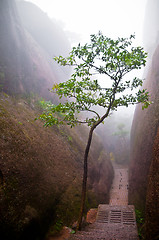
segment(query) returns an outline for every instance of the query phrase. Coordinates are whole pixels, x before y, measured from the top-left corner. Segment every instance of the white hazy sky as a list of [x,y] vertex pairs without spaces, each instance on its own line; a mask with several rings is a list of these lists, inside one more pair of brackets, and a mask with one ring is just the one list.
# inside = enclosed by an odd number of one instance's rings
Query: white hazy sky
[[54,18],[59,21],[63,24],[65,30],[76,33],[78,35],[80,35],[80,42],[88,41],[90,34],[96,33],[100,30],[104,34],[110,37],[127,37],[135,32],[136,36],[137,43],[142,44],[143,26],[144,17],[145,13],[145,7],[148,0],[97,0],[99,1],[91,0],[34,0],[27,0],[37,5],[52,18]]
[[[143,28],[145,15],[145,11],[147,0],[97,0],[99,1],[91,0],[29,0],[25,0],[31,2],[35,4],[41,8],[50,17],[55,19],[62,24],[63,28],[68,32],[71,32],[78,36],[77,41],[75,45],[79,42],[84,43],[88,42],[90,38],[90,34],[95,34],[100,31],[108,37],[116,38],[119,37],[128,37],[135,32],[136,38],[136,44],[143,46]],[[142,78],[143,73],[142,70],[135,73],[135,76]],[[130,111],[132,116],[134,108],[134,106]]]

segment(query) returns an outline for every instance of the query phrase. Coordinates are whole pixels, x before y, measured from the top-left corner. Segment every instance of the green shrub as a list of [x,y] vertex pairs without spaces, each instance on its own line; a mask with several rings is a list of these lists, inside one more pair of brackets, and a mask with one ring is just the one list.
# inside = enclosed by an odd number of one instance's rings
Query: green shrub
[[136,209],[135,208],[136,219],[138,230],[139,239],[144,239],[143,233],[144,219],[143,214],[140,210]]

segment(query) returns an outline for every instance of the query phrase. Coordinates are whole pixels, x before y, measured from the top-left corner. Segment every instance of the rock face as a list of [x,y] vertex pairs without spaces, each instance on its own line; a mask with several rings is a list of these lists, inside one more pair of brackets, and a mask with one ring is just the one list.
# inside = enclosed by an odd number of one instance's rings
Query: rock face
[[[0,205],[0,239],[29,240],[44,239],[44,235],[51,223],[57,227],[56,223],[70,224],[77,219],[80,203],[80,199],[83,165],[83,154],[88,134],[88,129],[81,127],[73,129],[65,127],[55,127],[47,129],[43,128],[42,123],[33,120],[40,114],[39,103],[36,93],[41,97],[51,98],[48,93],[48,88],[51,88],[53,83],[61,80],[60,70],[49,64],[50,58],[57,46],[58,38],[62,36],[59,42],[63,45],[61,48],[63,52],[67,51],[65,48],[68,43],[62,32],[54,31],[54,36],[50,33],[52,43],[54,47],[46,43],[44,38],[38,39],[40,32],[31,31],[33,26],[34,30],[38,27],[35,22],[32,26],[26,26],[29,11],[33,10],[33,15],[37,13],[42,16],[44,24],[43,32],[47,24],[49,24],[49,31],[53,28],[47,16],[30,3],[21,3],[28,7],[28,11],[23,10],[26,14],[22,24],[18,14],[14,0],[0,0],[0,90],[6,93],[0,93]],[[99,138],[94,136],[89,157],[88,201],[86,211],[90,207],[95,207],[99,202],[108,203],[109,191],[113,176],[113,168]],[[25,95],[28,97],[22,98],[18,95]],[[49,56],[49,50],[52,47],[52,52]],[[22,4],[19,8],[19,11],[22,11]],[[53,102],[58,101],[53,97]],[[8,94],[15,95],[12,97]],[[58,54],[57,50],[54,54]]]
[[150,93],[153,104],[149,106],[147,110],[142,111],[140,105],[136,108],[131,134],[131,149],[130,158],[129,185],[129,202],[135,204],[136,208],[143,212],[145,216],[145,222],[144,226],[145,232],[145,240],[153,239],[151,240],[159,239],[158,217],[159,215],[159,145],[159,91],[158,93],[159,85],[159,27],[158,23],[159,3],[157,0],[152,1],[148,0],[147,5],[145,17],[144,36],[144,44],[146,49],[149,53],[148,66],[145,72],[146,81],[143,87],[148,89]]
[[[155,228],[158,214],[157,206],[159,205],[159,198],[157,197],[159,193],[158,185],[155,184],[159,181],[159,176],[157,171],[159,163],[157,159],[158,149],[158,138],[159,116],[159,103],[158,101],[159,95],[158,91],[159,87],[159,48],[158,46],[153,56],[151,67],[148,74],[144,87],[148,89],[151,95],[151,99],[154,103],[146,110],[142,111],[140,105],[136,109],[134,119],[132,127],[131,138],[130,168],[129,177],[129,199],[130,203],[134,203],[137,209],[145,212],[145,203],[146,205],[146,224],[151,221],[151,226],[155,226],[150,229],[147,224],[147,231],[151,233],[147,239],[156,239],[152,237],[157,235],[157,228]],[[152,219],[152,213],[154,214]],[[156,209],[156,211],[153,210]]]
[[159,229],[158,225],[159,207],[159,126],[157,132],[155,139],[153,147],[152,156],[152,160],[149,173],[148,184],[147,190],[146,207],[146,212],[145,221],[146,219],[145,225],[146,239],[159,239]]
[[21,2],[17,2],[17,7],[20,18],[23,25],[40,46],[47,52],[49,56],[53,57],[54,56],[62,55],[66,56],[67,55],[69,50],[70,50],[70,45],[69,41],[68,41],[65,33],[61,28],[59,24],[55,20],[51,20],[41,9],[32,3],[30,2],[23,1]]
[[[45,50],[28,31],[24,28],[24,24],[22,24],[17,10],[15,0],[2,0],[0,3],[0,62],[0,88],[4,91],[13,94],[29,94],[30,92],[37,93],[41,96],[48,97],[49,93],[48,89],[50,89],[55,81],[57,82],[59,81],[58,77],[50,63],[52,61],[48,54]],[[47,16],[44,17],[42,11],[39,10],[45,20],[47,19],[49,21]],[[52,30],[56,27],[52,26]],[[63,40],[63,42],[67,42],[67,40]],[[44,35],[43,29],[41,31]],[[54,41],[52,44],[54,45]]]
[[[76,129],[72,129],[64,127],[43,128],[41,123],[34,120],[38,113],[36,110],[36,102],[30,104],[23,100],[15,100],[7,95],[0,94],[0,143],[1,147],[0,152],[0,200],[1,204],[0,213],[0,236],[4,239],[36,239],[39,235],[39,239],[43,239],[43,235],[48,228],[50,223],[54,224],[58,221],[62,221],[65,224],[70,224],[77,219],[79,211],[83,166],[83,159],[85,143],[86,143],[88,130],[81,127]],[[96,207],[99,202],[108,203],[108,197],[113,175],[112,165],[103,149],[102,144],[98,138],[94,136],[89,157],[89,170],[88,199],[87,210],[91,207]]]
[[152,0],[154,1],[148,0],[147,1],[147,2],[145,14],[144,25],[143,38],[144,46],[146,50],[149,54],[149,58],[151,56],[152,58],[152,55],[154,52],[156,48],[159,43],[159,23],[158,25],[159,19],[159,13],[158,15],[159,9],[159,4],[158,0]]
[[63,56],[68,56],[68,54],[70,50],[70,42],[69,42],[65,33],[61,27],[56,20],[51,19],[39,8],[35,5],[29,2],[21,1],[23,2],[17,2],[17,7],[20,18],[22,24],[32,37],[45,52],[48,56],[49,61],[47,62],[51,63],[51,66],[53,70],[56,75],[56,79],[57,77],[62,81],[66,79],[67,79],[70,72],[68,68],[66,67],[61,67],[56,63],[53,61],[53,57],[62,55]]

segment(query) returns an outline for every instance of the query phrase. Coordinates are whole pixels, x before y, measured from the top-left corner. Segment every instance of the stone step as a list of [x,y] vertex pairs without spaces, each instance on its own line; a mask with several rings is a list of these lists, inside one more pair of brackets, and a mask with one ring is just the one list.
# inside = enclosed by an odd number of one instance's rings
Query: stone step
[[132,229],[133,231],[136,230],[136,226],[135,224],[131,225],[133,224],[124,225],[126,224],[116,223],[100,223],[96,222],[94,225],[92,224],[86,227],[85,230],[87,232],[92,231],[90,232],[102,231],[100,232],[104,231],[102,232],[107,231],[112,231],[113,228],[115,230],[113,231],[117,231],[119,230],[124,231],[131,232]]
[[99,210],[101,211],[98,211],[97,215],[96,222],[107,223],[108,223],[108,221],[109,211],[105,211]]
[[112,231],[107,231],[103,232],[99,231],[93,232],[84,232],[86,231],[79,232],[75,235],[71,236],[70,240],[83,239],[105,239],[109,240],[116,239],[116,240],[118,239],[123,240],[121,239],[127,240],[134,239],[132,240],[137,240],[138,238],[137,234],[134,234],[134,232],[129,232],[129,233],[126,231],[119,232],[119,228],[118,230],[117,228],[115,232],[112,228]]
[[128,173],[127,169],[115,169],[115,176],[114,180],[110,194],[110,204],[99,204],[96,217],[96,221],[85,228],[85,231],[80,231],[70,237],[70,240],[138,240],[138,236],[135,215],[135,210],[133,205],[128,205]]
[[110,215],[110,223],[121,223],[121,211],[117,210],[111,210]]
[[134,213],[133,211],[126,211],[128,212],[123,212],[123,224],[135,224],[136,223]]
[[115,206],[103,205],[99,205],[98,211],[97,214],[97,219],[95,223],[91,224],[85,228],[85,231],[80,231],[75,234],[75,235],[71,236],[70,240],[123,240],[138,240],[138,236],[136,224],[135,220],[134,207],[132,206]]
[[124,235],[120,236],[122,235],[118,233],[116,234],[112,234],[112,232],[109,236],[108,234],[102,235],[99,234],[95,235],[78,235],[72,236],[68,239],[71,240],[81,240],[79,239],[86,240],[94,240],[98,239],[99,240],[99,239],[104,240],[138,240],[137,236],[130,236],[130,235],[128,236]]
[[99,223],[116,223],[131,224],[135,224],[136,222],[135,218],[134,209],[133,207],[128,205],[129,206],[122,207],[124,206],[117,206],[119,207],[107,205],[105,208],[105,210],[103,206],[99,205],[99,208],[97,213],[96,222]]

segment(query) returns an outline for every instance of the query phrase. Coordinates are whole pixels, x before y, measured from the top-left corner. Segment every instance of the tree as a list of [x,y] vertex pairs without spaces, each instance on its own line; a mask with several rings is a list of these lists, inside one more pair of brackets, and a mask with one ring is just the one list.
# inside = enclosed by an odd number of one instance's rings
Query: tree
[[[127,90],[131,91],[143,85],[143,80],[136,77],[130,80],[125,78],[125,75],[133,70],[138,69],[145,65],[146,61],[147,53],[145,53],[142,47],[131,47],[132,41],[136,36],[132,35],[128,38],[119,38],[114,40],[105,36],[100,32],[97,34],[91,35],[90,44],[87,43],[83,46],[79,45],[74,47],[67,58],[60,56],[53,59],[63,66],[72,66],[73,72],[70,78],[65,82],[54,85],[51,91],[57,94],[61,100],[61,101],[58,105],[48,104],[46,112],[41,115],[40,118],[45,121],[45,126],[57,124],[66,124],[72,127],[78,124],[87,124],[90,128],[88,139],[85,150],[84,157],[84,166],[81,201],[81,207],[78,222],[78,229],[81,229],[81,225],[84,209],[86,196],[87,174],[87,161],[92,139],[93,132],[98,125],[104,122],[107,117],[120,106],[124,106],[128,107],[129,104],[143,103],[143,108],[147,108],[150,103],[149,100],[149,93],[144,89],[129,93]],[[104,109],[104,113],[102,115],[98,110],[97,106]],[[105,76],[100,84],[99,76]],[[87,112],[89,115],[84,114],[80,115],[81,112]]]
[[129,146],[128,141],[129,143],[129,136],[128,138],[129,133],[130,132],[124,129],[125,128],[125,124],[123,123],[121,123],[117,125],[117,131],[113,133],[113,136],[115,136],[115,140],[114,138],[115,144],[115,160],[116,162],[121,164],[125,162],[128,162],[129,158]]
[[123,123],[119,123],[121,124],[118,124],[117,129],[118,127],[118,131],[114,132],[113,135],[114,136],[118,136],[119,137],[121,141],[126,143],[126,136],[127,136],[129,132],[125,130],[124,131],[125,125]]

